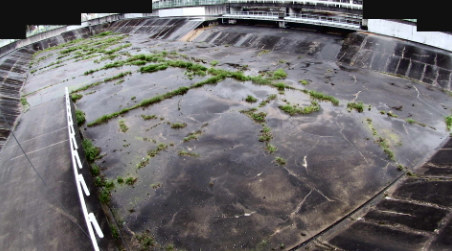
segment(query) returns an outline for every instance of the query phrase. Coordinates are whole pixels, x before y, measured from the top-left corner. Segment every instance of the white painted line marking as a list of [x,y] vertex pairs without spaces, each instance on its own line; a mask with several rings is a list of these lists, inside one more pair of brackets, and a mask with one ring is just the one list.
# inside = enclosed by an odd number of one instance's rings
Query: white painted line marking
[[79,174],[78,176],[78,180],[81,184],[86,195],[86,196],[90,196],[90,193],[85,181],[83,177],[83,175]]
[[100,237],[98,238],[103,238],[104,236],[102,231],[93,213],[90,213],[89,216],[90,220],[92,223],[95,229],[97,234]]
[[75,158],[77,163],[79,167],[80,170],[81,168],[82,170],[83,166],[81,163],[78,152],[77,151],[73,151],[74,158]]
[[[95,251],[99,251],[99,248],[96,237],[94,233],[93,226],[95,224],[97,234],[100,238],[104,238],[102,232],[93,214],[88,217],[88,213],[84,198],[82,192],[81,186],[78,177],[77,164],[72,149],[74,148],[73,144],[73,140],[69,139],[71,151],[72,163],[74,174],[76,181],[76,185],[83,215],[85,219],[92,244]],[[71,110],[69,105],[67,105],[68,110],[67,114],[68,130],[68,136],[71,137],[71,130],[72,124],[69,119],[70,118]],[[69,97],[68,87],[65,87],[66,97]]]

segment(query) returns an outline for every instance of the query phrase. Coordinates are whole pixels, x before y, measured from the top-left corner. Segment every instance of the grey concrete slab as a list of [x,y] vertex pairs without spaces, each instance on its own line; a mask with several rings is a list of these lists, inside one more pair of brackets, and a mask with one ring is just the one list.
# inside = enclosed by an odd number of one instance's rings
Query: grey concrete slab
[[[45,182],[39,178],[13,138],[8,141],[0,156],[0,196],[2,200],[0,208],[0,250],[93,250],[90,238],[86,235],[87,231],[86,223],[82,215],[80,203],[76,189],[70,154],[65,109],[65,102],[63,98],[55,100],[33,107],[21,116],[19,124],[14,132],[36,170]],[[103,230],[107,234],[106,239],[110,240],[108,229],[103,224]],[[108,247],[104,241],[102,248]]]

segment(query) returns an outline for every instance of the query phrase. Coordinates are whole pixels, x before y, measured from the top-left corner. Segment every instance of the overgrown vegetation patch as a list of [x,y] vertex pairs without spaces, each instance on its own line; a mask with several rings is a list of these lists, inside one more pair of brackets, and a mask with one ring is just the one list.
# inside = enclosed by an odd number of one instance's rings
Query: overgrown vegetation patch
[[257,113],[256,114],[257,108],[251,108],[247,110],[241,110],[240,113],[242,113],[246,115],[256,122],[259,123],[265,122],[265,118],[267,114],[265,112],[261,112]]
[[347,104],[347,108],[352,109],[354,109],[360,113],[362,113],[364,110],[364,106],[363,101],[362,103],[361,101],[357,103],[353,102]]
[[186,127],[188,125],[185,123],[173,123],[171,126],[172,129],[181,129]]
[[123,132],[126,132],[128,129],[127,125],[126,125],[124,120],[120,120],[119,123],[120,130]]
[[372,131],[372,135],[374,136],[375,142],[376,143],[382,148],[385,154],[387,154],[388,158],[391,160],[395,161],[395,156],[390,147],[388,140],[379,136],[377,131],[376,130],[373,126],[372,121],[370,118],[368,118],[366,119]]
[[79,126],[83,124],[85,121],[85,116],[83,112],[84,111],[78,110],[76,110],[75,113],[76,117],[76,121]]
[[197,157],[201,156],[200,155],[196,153],[185,151],[187,150],[181,150],[177,153],[181,156]]
[[157,116],[153,114],[154,115],[141,115],[141,117],[145,120],[157,119]]
[[139,169],[144,167],[148,164],[150,159],[155,157],[160,152],[166,149],[167,149],[168,146],[165,144],[161,143],[154,149],[152,149],[148,151],[147,156],[146,156],[140,160],[141,161],[137,164],[137,168]]
[[279,106],[280,109],[292,116],[294,116],[300,114],[309,114],[311,113],[320,111],[320,105],[315,101],[311,101],[311,105],[303,107],[299,107],[298,105],[289,105]]
[[73,102],[75,102],[83,97],[83,95],[81,94],[71,94],[71,98]]
[[82,146],[84,150],[86,158],[87,158],[88,162],[92,162],[99,156],[100,152],[100,148],[93,145],[92,141],[86,138],[82,141]]

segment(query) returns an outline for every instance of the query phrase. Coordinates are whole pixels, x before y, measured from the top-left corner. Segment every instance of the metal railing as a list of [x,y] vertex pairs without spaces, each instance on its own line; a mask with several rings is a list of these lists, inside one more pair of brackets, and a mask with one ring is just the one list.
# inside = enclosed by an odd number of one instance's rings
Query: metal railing
[[251,18],[256,18],[254,17],[269,19],[278,19],[279,15],[279,13],[277,12],[272,12],[254,11],[243,11],[241,12],[234,12],[224,13],[223,15],[224,17],[231,16],[239,16]]
[[306,14],[290,14],[286,17],[293,19],[300,19],[315,20],[319,21],[337,23],[342,24],[346,24],[360,26],[361,24],[361,19],[357,18],[336,17],[322,16],[318,15]]
[[28,37],[41,33],[45,32],[59,28],[64,27],[66,27],[66,25],[37,25],[34,30],[26,32],[26,37]]
[[[333,17],[317,15],[307,14],[285,14],[282,18],[282,20],[293,22],[305,23],[319,25],[339,27],[354,28],[359,28],[361,24],[361,19],[359,18]],[[230,17],[242,19],[252,19],[256,18],[261,19],[279,19],[279,12],[267,12],[251,11],[249,12],[236,12],[224,13],[222,17]]]
[[312,5],[321,5],[331,7],[354,9],[362,10],[362,4],[347,3],[337,2],[326,1],[312,0],[227,0],[228,3],[245,3],[249,4],[254,3],[269,3],[276,4],[274,3],[287,4],[293,4]]
[[82,13],[81,18],[81,22],[83,22],[94,19],[107,16],[118,14],[119,13]]
[[155,9],[171,8],[180,7],[194,6],[215,5],[221,5],[227,3],[227,1],[225,0],[173,0],[169,1],[162,1],[156,2],[152,4],[152,8]]
[[0,39],[0,48],[7,45],[17,41],[22,39]]

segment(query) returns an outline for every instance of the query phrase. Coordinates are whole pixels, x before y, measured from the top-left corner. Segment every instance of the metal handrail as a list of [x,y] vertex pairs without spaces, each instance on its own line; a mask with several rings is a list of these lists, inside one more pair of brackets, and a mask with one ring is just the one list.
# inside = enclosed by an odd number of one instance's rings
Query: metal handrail
[[292,4],[313,5],[317,5],[332,6],[341,8],[356,9],[362,9],[362,4],[349,3],[335,2],[328,1],[310,0],[227,0],[228,3],[271,3],[276,4],[274,3],[288,4]]
[[254,16],[265,16],[278,17],[279,13],[277,12],[273,12],[255,11],[241,11],[239,12],[234,12],[224,13],[223,16],[226,15],[237,15]]
[[81,18],[81,22],[89,21],[90,20],[99,18],[107,16],[119,14],[117,13],[82,13]]
[[170,0],[172,1],[155,2],[152,4],[152,8],[155,9],[169,8],[178,7],[197,6],[210,5],[219,5],[224,4],[228,1],[224,0]]
[[[283,19],[285,20],[306,22],[311,23],[315,23],[317,22],[321,24],[326,24],[334,26],[359,27],[361,24],[361,20],[357,18],[335,17],[323,16],[319,15],[307,14],[284,14]],[[222,14],[224,17],[247,18],[256,18],[256,17],[265,19],[270,18],[275,19],[279,17],[280,13],[276,12],[247,11],[245,12],[231,12]]]
[[28,37],[41,33],[45,32],[59,28],[64,27],[66,27],[66,25],[37,25],[35,29],[32,31],[27,31],[26,33],[26,37]]

